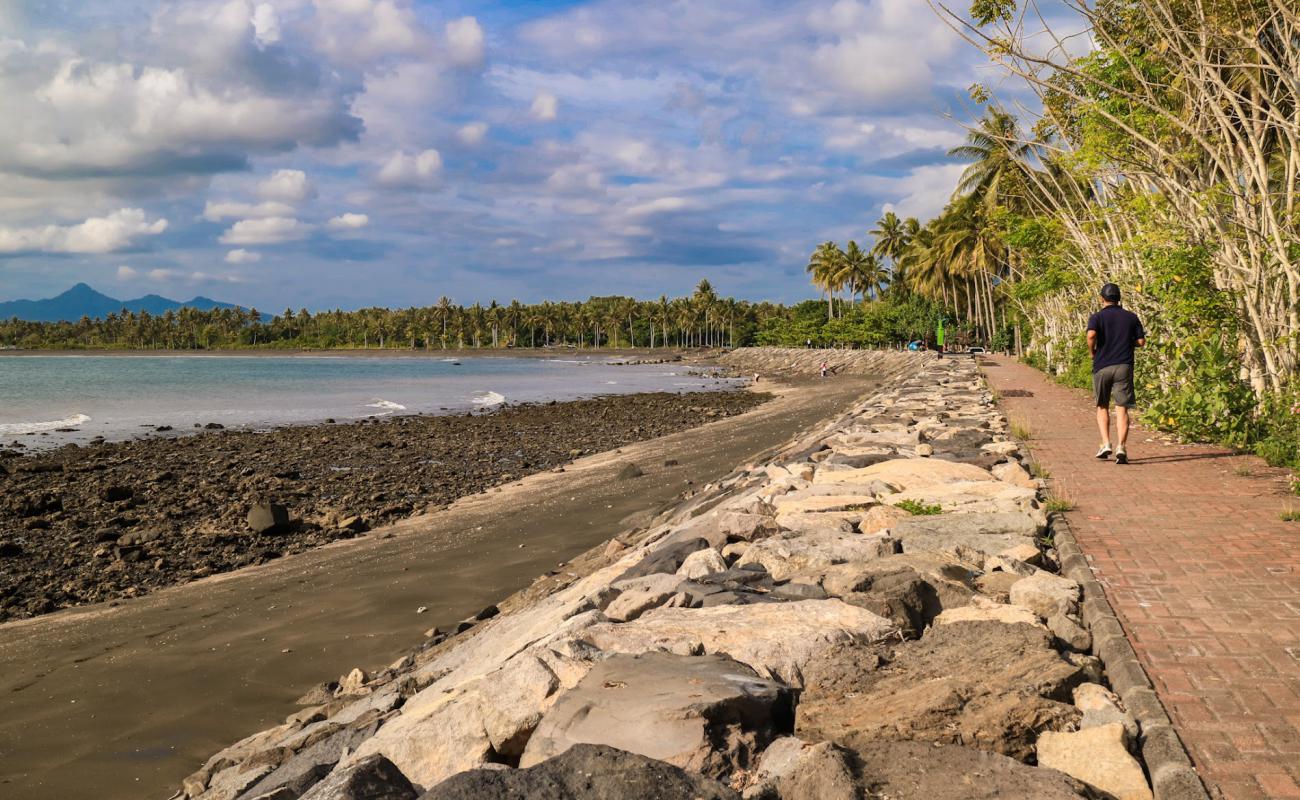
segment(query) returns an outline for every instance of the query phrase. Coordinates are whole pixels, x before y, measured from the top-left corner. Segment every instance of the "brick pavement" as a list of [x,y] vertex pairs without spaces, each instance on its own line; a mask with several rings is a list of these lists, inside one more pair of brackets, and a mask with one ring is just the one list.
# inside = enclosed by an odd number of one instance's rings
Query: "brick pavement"
[[1074,502],[1070,523],[1212,796],[1238,800],[1258,798],[1300,798],[1300,522],[1282,522],[1280,512],[1300,507],[1300,498],[1289,492],[1286,472],[1269,468],[1262,460],[1215,447],[1170,443],[1137,426],[1129,438],[1130,466],[1093,459],[1098,444],[1090,395],[1055,384],[1038,371],[1005,357],[985,359],[985,374],[995,391],[1029,390],[1033,397],[1003,397],[1007,417],[1029,429],[1032,456],[1050,471],[1052,492]]

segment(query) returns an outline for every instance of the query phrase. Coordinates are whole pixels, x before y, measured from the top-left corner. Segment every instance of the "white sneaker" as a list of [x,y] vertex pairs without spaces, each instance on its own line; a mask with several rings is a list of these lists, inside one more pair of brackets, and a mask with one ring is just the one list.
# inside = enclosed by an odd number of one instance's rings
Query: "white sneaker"
[[1109,443],[1102,445],[1095,457],[1100,460],[1104,460],[1109,459],[1112,454],[1112,449]]
[[1129,463],[1127,454],[1124,448],[1122,447],[1115,452],[1115,459],[1117,464],[1124,465]]

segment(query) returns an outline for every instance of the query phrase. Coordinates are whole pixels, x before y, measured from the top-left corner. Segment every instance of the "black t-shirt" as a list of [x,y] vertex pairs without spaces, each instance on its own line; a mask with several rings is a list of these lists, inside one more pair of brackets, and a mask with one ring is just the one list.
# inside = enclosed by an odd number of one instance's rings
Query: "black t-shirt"
[[1139,319],[1135,314],[1117,305],[1113,305],[1091,315],[1086,329],[1097,333],[1096,351],[1093,360],[1093,373],[1107,367],[1124,364],[1132,366],[1134,362],[1134,350],[1137,340],[1147,337]]

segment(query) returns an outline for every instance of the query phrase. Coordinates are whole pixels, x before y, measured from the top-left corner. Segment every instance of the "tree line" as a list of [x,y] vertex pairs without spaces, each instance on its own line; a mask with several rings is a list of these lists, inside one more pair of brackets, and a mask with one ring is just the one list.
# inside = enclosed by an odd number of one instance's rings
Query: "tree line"
[[321,348],[436,349],[546,347],[592,348],[731,347],[752,343],[760,330],[789,317],[793,312],[784,305],[720,297],[706,279],[691,296],[642,302],[629,297],[594,297],[586,301],[458,305],[445,296],[428,306],[401,309],[367,308],[354,311],[337,310],[312,313],[304,309],[267,316],[256,309],[227,308],[204,311],[186,307],[160,315],[125,310],[96,319],[85,317],[75,322],[0,321],[0,346],[34,349],[150,349]]

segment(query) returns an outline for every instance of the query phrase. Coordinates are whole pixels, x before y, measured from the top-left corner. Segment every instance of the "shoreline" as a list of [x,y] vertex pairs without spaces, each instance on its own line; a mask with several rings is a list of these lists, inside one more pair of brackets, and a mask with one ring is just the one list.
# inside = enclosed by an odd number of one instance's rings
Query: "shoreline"
[[447,349],[367,348],[312,349],[308,348],[275,349],[265,348],[197,350],[180,349],[156,350],[134,349],[70,349],[0,350],[0,357],[66,356],[73,357],[109,356],[114,357],[163,357],[174,358],[195,357],[326,357],[381,358],[547,358],[559,356],[582,356],[590,358],[652,357],[669,359],[709,358],[723,351],[715,349],[663,347],[649,348],[536,348],[451,348]]
[[[142,595],[166,586],[292,555],[442,506],[525,475],[560,468],[580,456],[621,447],[741,413],[764,401],[763,393],[733,390],[679,394],[660,392],[605,396],[568,402],[508,405],[486,413],[388,416],[331,424],[286,425],[263,431],[235,429],[148,437],[18,455],[0,446],[0,476],[6,491],[0,502],[0,547],[6,555],[0,578],[0,620],[36,616],[65,607]],[[261,507],[265,520],[247,516]]]
[[[209,753],[241,735],[289,713],[296,695],[361,663],[372,669],[408,650],[426,627],[451,625],[531,583],[571,559],[630,527],[643,526],[659,511],[784,441],[825,423],[874,386],[874,380],[852,379],[771,387],[777,398],[742,415],[578,460],[562,473],[543,472],[455,502],[447,509],[288,558],[167,589],[115,606],[101,604],[0,625],[0,752],[0,783],[32,799],[76,796],[93,784],[109,799],[166,794]],[[646,474],[633,483],[617,477],[621,463],[641,464]]]

